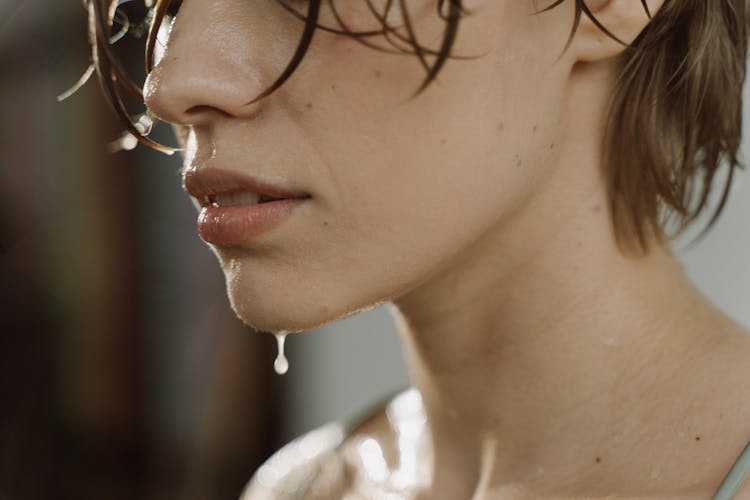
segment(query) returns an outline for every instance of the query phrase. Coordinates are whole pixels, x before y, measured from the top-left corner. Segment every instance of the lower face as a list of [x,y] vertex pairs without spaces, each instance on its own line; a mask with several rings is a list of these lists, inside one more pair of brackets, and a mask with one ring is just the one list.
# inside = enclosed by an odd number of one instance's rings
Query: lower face
[[[319,31],[302,65],[281,89],[267,98],[262,113],[252,120],[238,121],[215,131],[215,146],[262,162],[312,195],[278,226],[237,246],[211,245],[223,268],[232,308],[243,321],[259,330],[275,332],[307,330],[416,291],[450,266],[461,266],[463,253],[478,240],[501,231],[514,209],[531,197],[544,178],[560,122],[566,72],[570,69],[556,63],[571,27],[564,11],[532,16],[533,4],[512,0],[477,0],[465,3],[474,13],[462,20],[453,54],[481,56],[475,59],[450,60],[423,94],[408,100],[425,75],[415,57],[379,53],[348,38]],[[416,11],[412,19],[423,44],[438,49],[443,26],[433,8]],[[291,39],[299,35],[299,21],[282,16]],[[247,2],[246,16],[253,16],[251,3]],[[279,36],[268,31],[255,36]],[[389,46],[380,37],[371,41]]]

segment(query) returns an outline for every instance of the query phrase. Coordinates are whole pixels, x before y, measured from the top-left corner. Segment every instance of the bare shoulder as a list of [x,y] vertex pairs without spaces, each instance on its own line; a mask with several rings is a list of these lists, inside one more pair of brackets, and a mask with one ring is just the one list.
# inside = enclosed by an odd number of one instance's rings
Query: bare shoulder
[[670,382],[645,395],[644,400],[657,403],[644,413],[640,437],[628,440],[617,477],[608,473],[604,478],[594,475],[585,480],[583,491],[596,489],[596,485],[611,480],[613,485],[611,490],[623,493],[615,498],[657,498],[661,500],[696,500],[700,499],[731,500],[750,500],[750,475],[737,483],[739,487],[729,496],[716,496],[719,488],[750,440],[750,333],[740,328],[721,324],[712,331],[723,330],[727,335],[713,335],[710,341],[676,372]]
[[[309,499],[335,498],[336,490],[343,486],[345,479],[337,451],[345,436],[345,430],[341,424],[332,423],[313,430],[287,444],[268,459],[256,472],[240,496],[240,500],[279,500],[304,498]],[[322,483],[329,483],[329,488],[321,490]]]
[[692,375],[684,377],[683,418],[675,421],[673,426],[676,436],[673,462],[684,474],[683,484],[694,486],[687,490],[710,492],[710,497],[723,500],[750,500],[750,478],[740,478],[739,486],[731,497],[714,496],[719,488],[750,441],[750,332],[738,325],[730,322],[729,326],[723,325],[728,333],[723,342],[717,343],[703,361],[696,359],[694,364],[685,370]]
[[294,440],[279,450],[259,468],[242,493],[240,500],[275,500],[296,499],[315,500],[340,499],[358,489],[358,478],[361,467],[360,460],[361,445],[376,442],[385,449],[393,448],[393,430],[387,414],[394,402],[404,399],[402,394],[370,414],[349,432],[340,424],[329,424],[314,430]]

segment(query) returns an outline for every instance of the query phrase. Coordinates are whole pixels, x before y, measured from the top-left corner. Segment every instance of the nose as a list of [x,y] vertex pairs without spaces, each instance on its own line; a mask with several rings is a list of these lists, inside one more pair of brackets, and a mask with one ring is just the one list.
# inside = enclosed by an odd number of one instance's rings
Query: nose
[[257,57],[259,52],[257,36],[253,35],[252,17],[230,1],[199,0],[195,1],[184,1],[167,34],[164,28],[157,43],[163,45],[163,52],[144,83],[143,92],[145,104],[156,116],[165,121],[180,125],[203,125],[219,117],[251,117],[258,113],[263,100],[248,104],[264,90],[262,83],[265,79]]

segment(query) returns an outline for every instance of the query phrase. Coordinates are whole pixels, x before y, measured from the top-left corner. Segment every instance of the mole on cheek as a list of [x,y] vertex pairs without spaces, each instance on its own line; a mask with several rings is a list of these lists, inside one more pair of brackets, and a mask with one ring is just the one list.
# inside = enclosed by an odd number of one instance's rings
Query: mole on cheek
[[375,70],[374,73],[375,78],[380,78],[381,76],[381,71],[379,70]]
[[504,123],[505,122],[501,121],[499,123],[498,121],[497,130],[498,132],[502,132],[502,131],[504,128]]

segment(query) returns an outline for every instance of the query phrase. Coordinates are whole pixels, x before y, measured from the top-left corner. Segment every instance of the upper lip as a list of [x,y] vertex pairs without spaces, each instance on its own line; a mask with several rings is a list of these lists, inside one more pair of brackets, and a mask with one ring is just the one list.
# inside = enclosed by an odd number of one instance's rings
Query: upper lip
[[184,175],[184,186],[187,192],[197,200],[203,207],[208,206],[212,203],[212,196],[240,192],[250,192],[259,194],[263,197],[275,199],[308,198],[310,193],[294,190],[285,189],[259,181],[243,173],[214,167],[208,168],[198,168],[188,169]]

